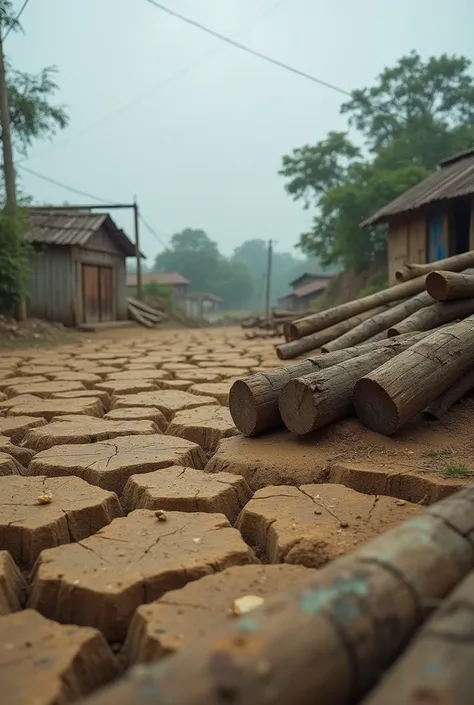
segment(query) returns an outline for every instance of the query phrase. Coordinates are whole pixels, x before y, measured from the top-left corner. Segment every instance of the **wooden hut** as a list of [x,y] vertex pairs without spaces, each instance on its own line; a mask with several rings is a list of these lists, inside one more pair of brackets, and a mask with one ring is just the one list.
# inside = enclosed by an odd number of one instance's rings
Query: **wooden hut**
[[388,271],[390,284],[395,283],[395,271],[406,263],[426,263],[474,249],[474,148],[441,161],[438,170],[365,220],[361,227],[368,227],[383,223],[388,223]]
[[30,229],[26,237],[31,244],[29,291],[27,306],[29,316],[62,323],[67,326],[123,320],[127,320],[126,281],[125,257],[136,256],[135,246],[125,233],[119,228],[107,213],[90,212],[85,210],[44,208],[35,207],[29,210]]

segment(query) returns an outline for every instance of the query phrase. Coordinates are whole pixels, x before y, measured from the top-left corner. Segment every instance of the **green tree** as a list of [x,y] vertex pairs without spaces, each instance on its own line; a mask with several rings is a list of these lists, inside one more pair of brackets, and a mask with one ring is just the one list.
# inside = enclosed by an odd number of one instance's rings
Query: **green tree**
[[358,129],[364,146],[360,148],[349,140],[347,133],[333,132],[314,146],[304,146],[283,157],[281,174],[287,181],[285,189],[296,200],[302,200],[305,208],[316,207],[316,213],[311,230],[301,235],[299,246],[305,254],[318,256],[324,265],[339,263],[347,267],[363,268],[385,254],[386,236],[384,228],[360,229],[359,223],[373,212],[427,176],[443,158],[469,147],[474,143],[474,83],[468,58],[443,55],[423,60],[415,51],[399,60],[395,67],[383,70],[373,87],[354,91],[350,100],[341,107],[341,112],[348,116],[350,126]]
[[212,293],[222,298],[228,308],[238,307],[246,303],[252,296],[253,285],[252,278],[245,264],[224,258],[219,251],[217,244],[202,230],[187,228],[181,232],[174,234],[171,239],[170,247],[156,257],[152,270],[156,272],[173,271],[179,273],[190,282],[190,291]]
[[216,243],[212,241],[206,233],[202,230],[190,228],[186,228],[182,232],[174,234],[171,239],[170,247],[156,257],[153,267],[154,272],[177,272],[189,281],[191,291],[208,291],[214,293],[211,288],[215,280],[215,276],[220,258],[220,254]]
[[[28,150],[36,139],[43,139],[51,136],[68,124],[68,117],[64,107],[53,103],[54,95],[58,89],[55,79],[56,67],[48,67],[36,75],[15,70],[5,57],[6,80],[9,104],[10,122],[13,145],[21,156],[27,156]],[[28,284],[28,270],[29,248],[24,238],[28,230],[27,214],[21,208],[14,214],[2,212],[0,216],[0,312],[13,313],[18,301],[26,296]],[[10,0],[0,0],[0,24],[3,30],[21,30],[20,25],[16,19],[15,11]],[[5,202],[3,178],[0,182],[0,198],[4,209]],[[29,203],[27,196],[16,199],[20,205]]]

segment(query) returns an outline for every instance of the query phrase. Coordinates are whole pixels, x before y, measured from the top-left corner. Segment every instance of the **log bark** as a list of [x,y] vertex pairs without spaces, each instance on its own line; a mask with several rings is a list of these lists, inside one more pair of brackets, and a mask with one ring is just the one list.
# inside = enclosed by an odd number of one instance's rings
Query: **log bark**
[[363,700],[361,705],[399,705],[405,703],[424,705],[472,705],[473,695],[472,657],[474,637],[474,570],[467,578],[449,595],[431,619],[429,619],[414,638],[410,646],[373,691]]
[[400,352],[386,341],[386,345],[360,356],[332,366],[327,369],[315,372],[303,377],[297,378],[286,383],[281,392],[279,399],[279,411],[284,424],[288,430],[299,435],[306,434],[348,416],[353,410],[353,393],[356,382],[362,377],[386,362]]
[[[474,559],[471,538],[474,532],[474,492],[468,488],[365,544],[346,556],[318,570],[286,591],[267,598],[263,606],[237,620],[228,620],[207,636],[198,639],[181,652],[161,662],[130,669],[119,681],[89,697],[86,705],[163,705],[168,702],[183,705],[221,705],[225,703],[279,705],[348,705],[359,701],[398,657],[429,612],[429,605],[445,598],[473,569]],[[401,699],[381,702],[388,705],[411,702]],[[466,648],[467,638],[454,642]],[[396,681],[394,697],[400,690],[400,681]],[[424,670],[434,674],[433,662]],[[467,704],[453,698],[452,703]],[[443,632],[446,643],[450,633]],[[443,519],[436,515],[443,510]]]
[[298,320],[290,324],[290,328],[293,339],[297,339],[317,332],[352,317],[381,306],[413,296],[423,291],[425,287],[425,277],[420,277],[411,281],[391,287],[363,298],[354,300]]
[[405,333],[430,330],[446,323],[452,322],[457,319],[462,319],[474,314],[474,298],[442,303],[438,302],[414,313],[398,323],[389,328],[388,333],[389,338]]
[[325,344],[323,348],[324,352],[330,352],[359,344],[367,340],[377,334],[390,328],[392,325],[401,321],[411,314],[433,303],[433,298],[425,291],[408,300],[368,319],[343,335]]
[[439,397],[423,410],[422,415],[424,419],[431,421],[440,421],[450,408],[464,396],[474,389],[474,368],[464,375],[458,380]]
[[[278,406],[278,402],[281,391],[286,383],[291,380],[331,366],[380,348],[387,346],[388,340],[382,341],[334,352],[324,355],[317,355],[287,366],[269,369],[264,373],[258,373],[243,379],[238,380],[232,385],[229,395],[229,409],[236,428],[246,436],[253,436],[273,428],[278,428],[283,424]],[[422,333],[414,336],[397,337],[394,341],[390,341],[390,345],[400,343],[396,349],[400,352],[430,334]]]
[[[276,351],[278,358],[282,360],[295,358],[299,356],[318,349],[323,345],[342,335],[372,316],[387,310],[385,305],[350,318],[326,329],[314,334],[277,346]],[[288,324],[287,329],[291,335],[290,326]]]
[[365,426],[384,435],[391,435],[405,425],[428,405],[441,395],[472,367],[474,356],[474,316],[448,328],[436,331],[358,381],[354,391],[354,404],[357,415]]
[[140,311],[146,314],[160,318],[162,320],[169,320],[167,314],[144,303],[143,302],[131,297],[127,298],[127,304],[131,305]]
[[464,253],[453,256],[440,260],[425,264],[405,264],[401,269],[396,271],[395,275],[397,282],[406,282],[413,279],[427,274],[433,271],[437,270],[456,272],[460,272],[470,267],[474,267],[474,251],[469,251]]
[[425,284],[427,292],[435,299],[439,301],[455,300],[474,297],[474,269],[469,269],[461,273],[437,271],[430,272],[427,276]]

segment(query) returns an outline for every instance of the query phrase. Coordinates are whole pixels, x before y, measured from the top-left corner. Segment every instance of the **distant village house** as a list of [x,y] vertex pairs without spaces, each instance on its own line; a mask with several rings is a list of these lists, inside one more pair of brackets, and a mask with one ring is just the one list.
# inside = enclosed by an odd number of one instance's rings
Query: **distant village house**
[[220,310],[223,303],[223,299],[211,293],[192,293],[187,296],[186,301],[186,313],[189,318],[201,318],[212,313],[218,312]]
[[326,289],[332,277],[320,274],[305,273],[290,283],[292,290],[284,296],[278,299],[278,307],[287,310],[306,310],[310,308],[311,303],[319,297]]
[[99,213],[71,208],[66,210],[49,207],[35,207],[28,210],[31,228],[25,237],[31,244],[29,291],[27,306],[29,316],[62,323],[67,326],[76,326],[85,323],[98,323],[127,319],[127,306],[125,281],[126,257],[136,256],[135,245],[107,213]]
[[365,220],[361,226],[368,227],[383,223],[388,223],[388,270],[389,284],[395,283],[395,271],[406,263],[427,263],[474,249],[474,148],[441,161],[438,170]]
[[[156,283],[161,287],[165,287],[170,291],[171,295],[172,304],[184,310],[186,304],[186,300],[189,284],[188,280],[178,273],[174,272],[164,272],[160,273],[148,272],[142,274],[142,286],[145,287],[150,283]],[[136,296],[137,278],[136,273],[129,273],[126,278],[127,291],[129,296]]]

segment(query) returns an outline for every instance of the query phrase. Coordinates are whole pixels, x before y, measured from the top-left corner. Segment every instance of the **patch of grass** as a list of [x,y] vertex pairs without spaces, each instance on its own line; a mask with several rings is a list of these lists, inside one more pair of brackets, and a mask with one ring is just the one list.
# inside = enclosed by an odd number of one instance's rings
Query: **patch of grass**
[[468,469],[465,465],[459,464],[459,465],[447,463],[441,475],[445,478],[463,478],[472,477],[474,474],[474,472]]
[[423,456],[426,457],[437,459],[442,459],[452,455],[452,452],[448,450],[427,450],[422,453]]

